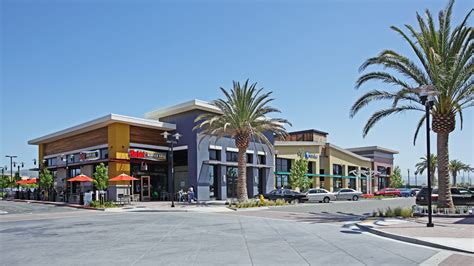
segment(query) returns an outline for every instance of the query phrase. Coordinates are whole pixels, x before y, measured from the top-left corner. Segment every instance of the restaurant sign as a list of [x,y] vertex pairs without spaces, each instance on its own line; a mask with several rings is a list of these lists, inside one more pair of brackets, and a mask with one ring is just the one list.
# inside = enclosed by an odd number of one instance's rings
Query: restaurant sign
[[94,150],[92,151],[84,151],[80,152],[79,157],[80,161],[87,161],[96,160],[100,159],[100,150]]
[[166,161],[167,156],[166,152],[159,152],[146,150],[136,149],[129,149],[129,157],[132,158],[143,159],[147,160],[160,161]]

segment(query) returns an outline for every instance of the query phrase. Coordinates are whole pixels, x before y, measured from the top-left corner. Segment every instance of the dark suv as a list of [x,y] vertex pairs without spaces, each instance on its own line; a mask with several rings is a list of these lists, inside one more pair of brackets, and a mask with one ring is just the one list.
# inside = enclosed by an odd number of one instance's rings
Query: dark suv
[[[450,189],[454,205],[474,205],[474,194],[467,190],[454,187]],[[417,194],[416,199],[416,204],[419,205],[427,205],[428,203],[428,188],[425,187],[421,189],[421,191]],[[432,203],[436,205],[438,198],[438,190],[439,189],[436,188],[432,189]]]

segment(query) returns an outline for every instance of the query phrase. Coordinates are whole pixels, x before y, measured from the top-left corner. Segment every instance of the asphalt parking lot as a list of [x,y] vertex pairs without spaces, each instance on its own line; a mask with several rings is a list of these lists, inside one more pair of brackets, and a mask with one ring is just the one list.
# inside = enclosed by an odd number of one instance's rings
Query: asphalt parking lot
[[[191,265],[325,265],[378,265],[382,264],[403,265],[416,265],[437,254],[438,250],[408,244],[378,237],[358,230],[351,222],[341,221],[328,221],[324,223],[298,223],[281,219],[235,215],[240,212],[224,213],[139,213],[135,212],[121,213],[108,213],[93,211],[77,210],[77,216],[53,215],[38,220],[4,221],[0,223],[0,243],[2,252],[1,265],[8,265]],[[39,214],[22,214],[26,216],[34,216]]]
[[74,212],[82,211],[78,209],[62,206],[42,204],[27,203],[2,200],[0,200],[0,215],[23,214],[32,214],[39,213],[37,214],[51,213]]
[[389,198],[381,200],[377,199],[372,199],[368,200],[362,199],[358,201],[332,201],[329,203],[306,203],[294,205],[289,205],[284,207],[270,208],[271,211],[277,211],[303,213],[324,213],[348,215],[363,216],[371,215],[373,211],[377,211],[379,209],[384,209],[389,207],[393,208],[398,207],[412,207],[415,203],[415,197],[402,197],[398,198]]

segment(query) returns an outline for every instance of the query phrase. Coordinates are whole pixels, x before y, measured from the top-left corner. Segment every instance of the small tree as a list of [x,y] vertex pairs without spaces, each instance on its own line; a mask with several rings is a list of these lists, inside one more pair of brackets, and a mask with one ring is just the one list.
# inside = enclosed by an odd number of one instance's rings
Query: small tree
[[5,175],[2,175],[0,179],[0,186],[2,194],[1,197],[6,197],[6,193],[5,190],[6,188],[13,187],[15,184],[14,180],[9,176]]
[[404,184],[404,182],[401,175],[401,170],[399,166],[396,166],[393,171],[393,172],[390,177],[390,187],[399,188],[403,186]]
[[49,191],[52,187],[54,182],[54,178],[52,174],[47,168],[43,168],[42,172],[40,174],[39,184],[41,188],[43,188],[45,191],[45,195],[46,199],[49,199],[49,195],[48,193]]
[[307,190],[311,185],[311,181],[306,175],[308,171],[308,160],[303,156],[305,155],[301,151],[298,155],[300,157],[296,160],[294,165],[292,165],[290,172],[290,182],[293,189],[298,189],[301,191]]
[[93,175],[95,179],[94,179],[93,183],[97,189],[101,192],[101,202],[103,202],[103,192],[108,186],[108,178],[107,167],[103,164],[105,163],[100,163],[97,167],[96,165],[96,170]]

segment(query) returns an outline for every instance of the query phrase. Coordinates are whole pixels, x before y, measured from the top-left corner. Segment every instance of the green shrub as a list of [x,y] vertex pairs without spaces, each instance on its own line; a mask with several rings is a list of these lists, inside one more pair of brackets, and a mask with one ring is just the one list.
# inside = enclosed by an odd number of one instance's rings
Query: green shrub
[[401,215],[402,209],[401,207],[396,207],[395,209],[394,207],[393,213],[394,211],[394,216],[397,217],[403,216]]
[[254,199],[250,199],[250,200],[239,202],[234,203],[229,205],[229,207],[242,208],[262,207],[273,206],[281,206],[289,204],[284,200],[280,199],[279,199],[275,201],[268,200],[264,200],[264,201]]
[[400,216],[404,217],[402,218],[407,218],[412,217],[413,213],[413,210],[410,208],[403,208],[401,211]]
[[95,200],[90,203],[90,207],[97,208],[112,208],[117,207],[115,203],[111,201],[105,201],[103,204],[99,201],[95,201]]
[[384,214],[383,210],[379,209],[378,210],[378,217],[384,217]]
[[395,215],[394,216],[394,211],[389,207],[388,207],[385,212],[385,216],[388,217],[394,217]]

